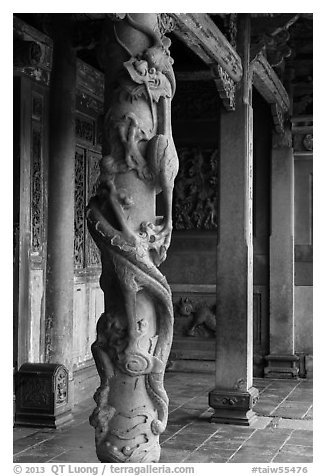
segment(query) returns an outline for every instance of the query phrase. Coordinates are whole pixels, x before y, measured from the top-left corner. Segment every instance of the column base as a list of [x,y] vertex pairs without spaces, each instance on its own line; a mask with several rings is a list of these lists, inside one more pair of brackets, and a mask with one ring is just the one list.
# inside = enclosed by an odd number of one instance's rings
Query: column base
[[63,365],[57,364],[26,363],[21,366],[17,374],[16,392],[15,426],[39,427],[58,428],[72,422],[71,404],[68,400],[68,388],[69,384],[68,371]]
[[212,422],[246,426],[250,426],[257,418],[256,414],[252,409],[252,408],[259,398],[259,392],[255,387],[251,387],[248,391],[232,390],[221,390],[216,388],[209,393],[209,405],[214,409],[214,413],[211,418]]
[[291,378],[298,378],[299,370],[297,366],[299,359],[298,355],[290,354],[272,354],[264,357],[268,363],[264,370],[264,376],[267,378],[282,378],[286,379]]

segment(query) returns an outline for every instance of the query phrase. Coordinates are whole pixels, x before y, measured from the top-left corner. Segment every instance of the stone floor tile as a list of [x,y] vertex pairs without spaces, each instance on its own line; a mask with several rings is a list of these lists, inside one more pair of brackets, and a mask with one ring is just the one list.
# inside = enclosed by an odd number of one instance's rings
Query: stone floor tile
[[295,445],[286,443],[282,448],[280,452],[291,453],[292,453],[305,456],[312,456],[313,454],[313,450],[312,446]]
[[268,433],[264,430],[257,431],[257,432],[243,443],[243,448],[253,448],[270,450],[276,451],[286,442],[290,435],[286,434],[277,432],[274,433],[270,432]]
[[99,463],[99,461],[96,454],[95,447],[86,448],[82,451],[74,449],[69,450],[64,452],[49,460],[48,461],[52,463],[68,463],[66,462],[75,463]]
[[298,456],[286,453],[282,453],[275,457],[272,462],[275,463],[288,463],[286,464],[295,463],[311,463],[313,462],[313,458],[308,456]]
[[213,423],[207,422],[192,422],[192,423],[183,429],[181,433],[182,434],[190,433],[193,434],[214,435],[220,428],[221,427],[216,427]]
[[313,446],[313,432],[311,431],[294,430],[291,435],[287,443],[288,444],[292,445]]
[[16,441],[22,438],[26,438],[26,437],[34,434],[38,432],[39,430],[35,428],[21,427],[15,427],[13,433],[13,441]]
[[304,420],[312,420],[313,418],[313,408],[310,408],[308,411],[303,417]]
[[272,456],[268,454],[266,455],[261,455],[263,454],[257,455],[252,455],[248,454],[244,455],[236,453],[231,459],[226,462],[229,463],[253,463],[251,464],[260,463],[270,463],[272,460]]
[[201,447],[190,455],[182,461],[188,463],[194,462],[203,463],[226,463],[229,458],[231,457],[235,450],[229,449],[222,449],[220,448],[213,451],[209,448]]
[[276,416],[285,418],[290,419],[290,418],[295,419],[301,419],[307,412],[309,410],[310,404],[306,404],[290,402],[284,402],[283,404],[276,409],[271,413],[271,416]]
[[258,448],[252,448],[248,447],[246,448],[242,446],[237,452],[232,455],[228,462],[233,463],[249,463],[268,462],[272,461],[272,460],[275,455],[275,450]]
[[210,434],[204,434],[189,432],[184,431],[186,430],[182,430],[176,434],[171,436],[168,442],[169,446],[171,444],[178,444],[178,442],[184,442],[194,444],[198,446],[201,444],[211,436]]
[[176,450],[175,448],[171,448],[162,446],[160,461],[160,463],[179,463],[183,461],[189,454],[189,450]]
[[305,378],[307,379],[302,379],[300,382],[300,388],[311,388],[312,390],[313,386],[313,379]]
[[231,438],[216,439],[211,437],[205,442],[203,446],[206,448],[210,448],[212,451],[217,450],[219,451],[223,449],[226,450],[231,450],[234,452],[240,448],[243,444],[244,442],[240,440],[236,440]]
[[48,461],[49,460],[49,456],[48,455],[40,454],[32,452],[33,453],[22,454],[16,457],[14,457],[13,462],[16,463],[44,463]]
[[199,444],[203,442],[205,440],[200,440],[199,442],[186,439],[182,438],[172,438],[160,444],[162,445],[160,446],[165,449],[169,449],[173,450],[174,449],[178,451],[182,451],[184,450],[188,452],[188,453],[193,451],[197,448]]
[[262,416],[258,416],[256,420],[252,423],[251,428],[259,429],[263,429],[265,428],[271,423],[272,419],[271,417]]
[[278,428],[286,428],[300,430],[312,430],[313,428],[313,421],[311,420],[304,420],[290,419],[280,418],[277,425]]
[[312,400],[311,399],[313,396],[313,389],[311,388],[305,388],[300,386],[296,388],[290,393],[289,398],[292,399],[297,397],[301,398],[302,397],[309,397],[308,400]]
[[269,386],[270,385],[270,381],[266,379],[262,378],[254,378],[253,381],[253,386],[257,388],[265,388]]
[[216,435],[218,437],[222,437],[226,435],[234,437],[247,438],[253,433],[258,430],[251,427],[242,426],[226,424],[223,426],[221,426]]
[[279,404],[281,402],[277,403],[271,402],[267,400],[268,401],[258,401],[258,403],[254,406],[253,410],[258,414],[264,416],[269,416],[276,408]]
[[[239,462],[270,462],[272,457],[279,458],[279,462],[297,461],[298,456],[295,452],[300,448],[312,448],[312,411],[305,399],[312,404],[311,382],[286,380],[254,379],[254,384],[260,391],[261,396],[254,408],[258,416],[255,424],[250,427],[213,423],[209,421],[214,410],[208,407],[207,396],[212,386],[213,376],[208,374],[196,374],[167,372],[165,381],[170,400],[169,419],[166,431],[161,435],[162,455],[161,462],[179,463],[183,461],[190,462],[208,462],[212,463]],[[57,430],[14,429],[15,442],[14,447],[20,462],[70,462],[97,463],[94,439],[94,429],[89,425],[88,418],[95,406],[92,398],[80,404],[74,414],[74,422],[65,428]],[[307,407],[306,412],[302,419],[291,419],[269,414],[278,406],[286,409],[297,406],[301,412],[303,404]],[[305,454],[300,457],[311,463],[311,454],[305,450]]]
[[14,446],[14,454],[18,453],[28,448],[46,441],[54,439],[55,435],[55,434],[52,429],[52,431],[51,432],[43,431],[39,431],[33,434],[31,434],[24,438],[21,438],[15,441]]
[[[33,447],[31,447],[24,451],[15,455],[14,458],[14,462],[32,462],[31,458],[39,458],[39,462],[44,462],[52,458],[65,451],[65,446],[53,443],[53,439],[40,444]],[[32,461],[37,461],[36,459]]]

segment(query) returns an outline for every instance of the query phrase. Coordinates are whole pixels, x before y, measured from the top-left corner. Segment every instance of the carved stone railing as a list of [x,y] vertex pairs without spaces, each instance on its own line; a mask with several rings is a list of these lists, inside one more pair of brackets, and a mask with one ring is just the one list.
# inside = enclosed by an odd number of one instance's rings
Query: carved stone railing
[[[158,14],[118,14],[106,20],[99,57],[105,72],[105,116],[103,134],[103,155],[100,165],[99,187],[96,194],[89,202],[87,214],[89,230],[101,252],[102,272],[100,283],[104,293],[105,309],[97,324],[97,339],[91,347],[101,382],[94,396],[97,406],[90,418],[90,423],[95,429],[96,449],[100,462],[158,462],[160,455],[159,436],[166,428],[168,413],[168,398],[163,385],[164,372],[172,341],[173,327],[173,309],[170,289],[165,278],[157,268],[165,259],[172,233],[172,193],[174,180],[178,170],[178,160],[171,132],[171,100],[175,91],[175,80],[169,53],[170,40],[161,33],[172,27]],[[163,217],[156,217],[156,193],[163,192],[165,212]]]

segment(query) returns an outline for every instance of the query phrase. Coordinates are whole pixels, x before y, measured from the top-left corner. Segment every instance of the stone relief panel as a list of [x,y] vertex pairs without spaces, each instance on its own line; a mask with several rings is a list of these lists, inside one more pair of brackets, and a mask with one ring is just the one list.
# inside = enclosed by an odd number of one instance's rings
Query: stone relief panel
[[174,302],[174,313],[175,317],[174,336],[186,336],[190,338],[197,337],[214,339],[216,334],[216,304],[213,296],[197,295],[194,294],[189,296],[180,296],[176,295],[173,300]]
[[218,150],[211,148],[179,148],[178,152],[180,163],[179,173],[175,182],[174,197],[174,226],[175,230],[189,230],[193,229],[204,230],[217,230],[217,160]]

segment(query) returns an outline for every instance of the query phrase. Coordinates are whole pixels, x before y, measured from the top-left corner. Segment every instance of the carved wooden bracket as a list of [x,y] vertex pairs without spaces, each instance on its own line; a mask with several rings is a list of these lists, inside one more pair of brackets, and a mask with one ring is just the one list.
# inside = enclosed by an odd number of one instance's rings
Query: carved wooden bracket
[[275,126],[277,132],[284,132],[284,114],[290,109],[290,99],[282,83],[263,54],[259,53],[256,58],[252,61],[250,66],[253,76],[253,85],[264,98],[269,103],[272,105],[272,114]]
[[228,74],[233,81],[238,82],[241,80],[243,71],[240,57],[223,34],[207,14],[201,13],[171,13],[171,15],[176,21],[176,27],[174,31],[175,35],[179,37],[183,42],[209,66],[219,64],[222,69]]
[[[299,18],[301,14],[292,14],[267,14],[263,16],[260,14],[252,14],[252,36],[251,59],[257,56],[260,52],[265,51],[269,62],[272,66],[279,66],[282,62],[284,58],[288,57],[291,51],[287,44],[286,44],[290,36],[288,31],[291,27]],[[259,21],[255,21],[258,16]]]
[[38,82],[49,85],[50,79],[50,73],[52,65],[52,40],[47,36],[29,25],[28,25],[18,18],[14,16],[13,20],[14,34],[14,70],[29,77]]
[[15,40],[13,45],[14,61],[14,66],[36,66],[40,62],[42,54],[41,46],[37,43],[33,41]]
[[223,68],[219,65],[216,66],[212,66],[211,71],[212,69],[213,78],[218,91],[220,97],[225,108],[229,111],[235,111],[235,99],[236,83]]

